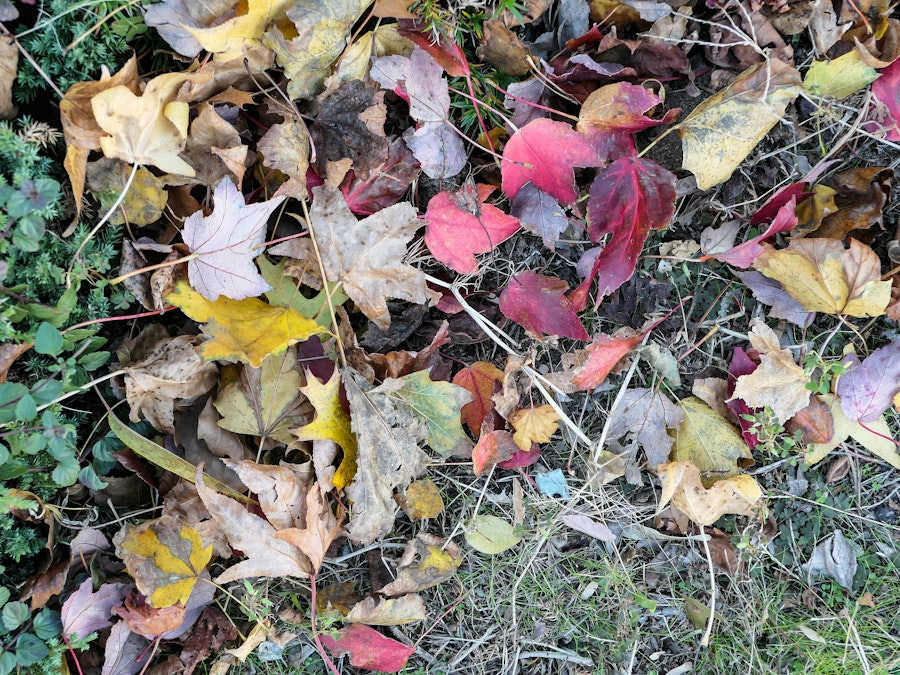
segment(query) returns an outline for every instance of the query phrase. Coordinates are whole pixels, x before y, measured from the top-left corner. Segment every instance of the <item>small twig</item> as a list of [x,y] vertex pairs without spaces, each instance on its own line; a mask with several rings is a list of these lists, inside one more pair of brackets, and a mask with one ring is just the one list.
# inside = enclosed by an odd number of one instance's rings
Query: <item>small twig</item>
[[[710,614],[704,634],[699,644],[702,647],[708,647],[710,641],[715,614],[717,589],[715,579],[715,574],[707,537],[703,537],[703,544],[709,568],[711,593],[710,602]],[[706,535],[704,525],[700,524],[700,530],[702,535]]]
[[324,646],[321,641],[320,636],[317,630],[317,604],[316,573],[311,573],[309,577],[311,589],[311,628],[314,641],[316,647],[325,664],[334,675],[341,675],[325,650]]

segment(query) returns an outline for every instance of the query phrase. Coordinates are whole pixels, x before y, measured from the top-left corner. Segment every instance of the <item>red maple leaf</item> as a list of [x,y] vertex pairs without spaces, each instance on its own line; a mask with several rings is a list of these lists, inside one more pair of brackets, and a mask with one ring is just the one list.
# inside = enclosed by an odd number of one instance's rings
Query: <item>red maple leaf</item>
[[336,656],[350,655],[350,664],[356,667],[386,673],[396,673],[405,667],[409,658],[415,651],[415,647],[406,645],[383,635],[370,627],[362,624],[354,624],[340,631],[340,637],[336,639],[326,634],[321,635],[321,643]]
[[723,252],[701,257],[702,261],[713,259],[721,260],[741,269],[747,269],[763,251],[762,241],[778,233],[787,231],[796,226],[798,221],[795,211],[795,197],[791,196],[787,202],[781,206],[769,227],[761,234],[743,243]]
[[598,283],[597,302],[623,284],[634,272],[638,257],[651,228],[660,230],[666,227],[674,213],[676,193],[674,175],[654,161],[635,157],[623,157],[613,162],[599,172],[590,190],[587,211],[590,239],[596,243],[606,234],[612,235],[602,250],[593,249],[587,253],[590,270],[585,276],[585,280],[573,294],[572,300],[576,307],[584,306],[591,283],[596,278]]
[[444,191],[434,196],[429,203],[425,216],[426,221],[425,244],[437,260],[461,274],[475,273],[479,269],[475,254],[488,252],[520,230],[519,220],[485,201],[496,188],[482,183],[477,185],[470,182],[454,193]]
[[554,197],[565,206],[573,204],[578,197],[573,167],[586,167],[599,165],[599,160],[586,137],[564,123],[540,117],[532,121],[514,133],[505,146],[501,168],[503,192],[511,199],[515,198],[521,188],[529,182]]
[[575,307],[565,294],[568,284],[561,279],[543,275],[530,271],[526,271],[514,276],[501,294],[499,304],[501,312],[508,318],[523,326],[528,332],[538,337],[542,334],[557,335],[586,341],[590,338],[578,317]]

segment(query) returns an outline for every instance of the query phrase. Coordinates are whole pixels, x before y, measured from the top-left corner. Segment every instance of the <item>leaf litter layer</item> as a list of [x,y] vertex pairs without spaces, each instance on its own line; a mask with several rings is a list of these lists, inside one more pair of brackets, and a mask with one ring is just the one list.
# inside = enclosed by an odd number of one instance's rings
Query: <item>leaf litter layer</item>
[[[900,24],[887,4],[717,3],[500,2],[486,7],[426,2],[218,2],[200,9],[175,0],[147,5],[144,20],[179,56],[211,58],[155,75],[135,58],[114,74],[73,85],[59,107],[67,144],[66,169],[78,202],[85,191],[132,227],[119,279],[154,318],[141,315],[136,338],[110,332],[122,345],[115,397],[159,444],[113,420],[119,474],[134,473],[154,488],[161,510],[136,499],[95,560],[112,573],[89,584],[77,559],[43,602],[59,607],[66,638],[101,632],[65,655],[75,669],[90,661],[109,673],[193,672],[205,659],[214,673],[280,660],[315,671],[566,672],[757,668],[764,673],[827,668],[891,672],[900,627],[876,619],[900,608],[896,577],[898,349],[898,285],[890,223]],[[230,623],[247,636],[222,655],[215,652],[231,640]],[[194,638],[221,624],[205,648]],[[675,130],[683,161],[670,157]]]

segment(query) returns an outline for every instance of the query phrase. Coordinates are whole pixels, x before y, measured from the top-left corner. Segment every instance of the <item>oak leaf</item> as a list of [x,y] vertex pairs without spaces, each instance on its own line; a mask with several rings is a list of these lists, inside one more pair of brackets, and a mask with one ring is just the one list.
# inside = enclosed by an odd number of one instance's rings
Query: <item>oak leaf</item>
[[801,92],[800,73],[781,59],[770,59],[747,69],[725,88],[702,102],[678,126],[684,153],[683,167],[695,175],[698,188],[705,190],[725,181],[763,138],[782,118],[787,108]]
[[386,302],[387,298],[397,298],[420,304],[438,300],[438,295],[428,289],[422,272],[402,262],[407,250],[406,243],[414,237],[420,225],[414,208],[408,203],[395,204],[359,222],[353,215],[340,192],[317,186],[313,191],[314,200],[310,212],[310,226],[316,238],[323,265],[329,281],[341,283],[342,289],[371,320],[384,332],[390,324],[390,316]]
[[762,491],[754,479],[747,475],[736,475],[716,481],[707,489],[701,481],[700,470],[691,461],[678,461],[660,465],[658,471],[662,488],[658,510],[664,508],[670,501],[693,521],[699,525],[710,526],[725,514],[752,516],[760,509],[762,497]]
[[491,251],[521,229],[518,219],[503,212],[486,201],[496,187],[484,184],[475,185],[469,182],[455,192],[443,191],[434,196],[429,203],[425,216],[426,224],[425,243],[435,258],[460,274],[477,273],[479,268],[475,255]]
[[855,239],[850,240],[849,249],[845,249],[841,241],[832,239],[793,239],[787,249],[777,250],[766,244],[753,266],[764,275],[780,282],[787,292],[808,312],[823,312],[834,315],[845,314],[856,317],[881,316],[890,302],[891,281],[881,281],[880,259],[871,248]]
[[194,320],[205,324],[204,331],[213,338],[201,345],[201,354],[206,360],[227,359],[244,361],[258,368],[267,356],[284,352],[290,345],[325,331],[314,321],[304,317],[291,308],[273,307],[256,298],[237,300],[221,297],[214,302],[208,301],[190,287],[184,280],[176,284],[176,290],[165,297],[168,302],[182,309],[185,314]]
[[211,559],[212,546],[204,546],[196,530],[172,516],[163,516],[136,526],[125,526],[114,538],[117,555],[122,559],[141,592],[154,608],[165,608],[179,603],[185,605],[199,577]]
[[790,351],[780,347],[778,337],[773,330],[760,320],[756,319],[751,323],[752,328],[749,334],[751,344],[760,356],[760,364],[752,373],[738,377],[734,388],[733,397],[743,400],[751,407],[760,408],[769,407],[779,423],[783,424],[808,405],[811,391],[806,388],[810,376],[795,361]]
[[530,450],[533,443],[542,443],[549,442],[552,436],[559,428],[559,415],[549,403],[541,406],[527,408],[517,411],[508,419],[515,431],[513,438],[518,447],[523,450]]
[[221,295],[237,300],[258,296],[272,288],[260,274],[253,261],[265,239],[268,218],[285,199],[279,196],[258,204],[246,205],[243,194],[236,188],[230,177],[226,177],[218,183],[213,196],[214,210],[208,217],[198,210],[184,221],[183,238],[194,257],[187,262],[190,284],[206,299],[213,302]]
[[704,486],[709,486],[719,480],[738,475],[740,466],[752,464],[753,460],[748,446],[730,423],[699,399],[692,396],[681,400],[678,404],[684,414],[684,419],[674,433],[675,443],[670,457],[674,463],[689,462],[701,472]]
[[332,479],[333,486],[341,489],[350,483],[356,474],[357,462],[357,440],[352,432],[350,415],[343,409],[340,399],[340,388],[341,380],[339,371],[335,370],[328,382],[322,383],[307,370],[306,386],[299,388],[316,410],[316,418],[302,427],[297,427],[289,430],[297,441],[318,440],[328,440],[340,445],[344,453],[342,462]]

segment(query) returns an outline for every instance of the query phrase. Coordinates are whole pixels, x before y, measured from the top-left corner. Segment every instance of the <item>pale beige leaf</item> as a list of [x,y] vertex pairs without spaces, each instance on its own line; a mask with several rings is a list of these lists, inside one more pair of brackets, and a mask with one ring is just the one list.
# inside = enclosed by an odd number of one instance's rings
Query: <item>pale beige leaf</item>
[[[232,176],[237,187],[241,185],[244,174],[248,148],[242,143],[238,131],[217,113],[213,105],[207,102],[199,104],[199,114],[191,123],[183,155],[186,160],[195,170],[195,177],[193,181],[209,187],[216,186],[225,176]],[[174,185],[183,182],[175,179],[169,182]]]
[[290,465],[264,465],[248,460],[237,461],[225,460],[226,465],[238,474],[241,480],[250,491],[256,494],[261,508],[270,524],[278,530],[294,527],[306,518],[305,501],[308,489],[304,476],[299,475]]
[[795,361],[789,350],[781,349],[777,336],[773,330],[758,319],[750,323],[753,327],[749,335],[751,344],[760,353],[760,364],[752,373],[738,377],[735,386],[733,398],[744,400],[750,407],[759,408],[770,407],[779,423],[783,424],[808,405],[811,393],[806,387],[809,377]]
[[306,182],[306,174],[309,167],[310,144],[309,135],[305,124],[299,120],[288,120],[290,121],[272,125],[257,143],[257,150],[262,153],[265,166],[280,171],[289,177],[289,181],[280,186],[274,196],[284,195],[299,199],[305,199],[307,195]]
[[875,421],[866,423],[865,427],[857,421],[850,420],[844,413],[840,404],[840,399],[831,394],[818,396],[830,409],[834,423],[834,435],[828,443],[820,444],[811,444],[807,447],[804,459],[810,465],[816,464],[845,442],[848,438],[852,438],[870,452],[900,470],[900,455],[894,442],[892,432],[883,416]]
[[375,598],[370,596],[357,603],[345,619],[349,623],[360,623],[368,625],[401,625],[426,620],[426,614],[424,600],[417,594],[411,593],[395,598],[381,598],[376,605]]
[[313,485],[306,494],[305,527],[296,527],[284,529],[276,533],[276,537],[290,543],[304,553],[311,561],[314,573],[318,571],[331,544],[340,532],[340,522],[331,509],[317,485]]
[[658,471],[662,487],[659,510],[665,507],[670,501],[693,521],[698,524],[707,526],[713,524],[725,514],[753,516],[761,506],[762,492],[759,486],[753,478],[745,474],[733,476],[715,482],[708,490],[702,483],[699,469],[691,461],[682,461],[659,465]]
[[0,40],[0,119],[9,119],[15,116],[16,108],[12,100],[12,85],[17,73],[17,67],[19,54],[14,38],[5,37]]

